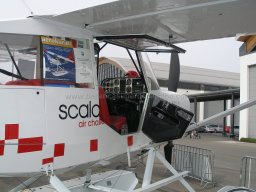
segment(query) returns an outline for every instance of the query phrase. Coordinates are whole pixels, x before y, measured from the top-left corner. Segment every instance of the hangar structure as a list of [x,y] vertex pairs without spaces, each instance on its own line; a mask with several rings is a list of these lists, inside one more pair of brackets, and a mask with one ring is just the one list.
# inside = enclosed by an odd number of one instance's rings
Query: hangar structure
[[[186,66],[181,66],[180,71],[180,80],[178,90],[178,92],[188,95],[190,99],[191,103],[191,111],[194,112],[194,121],[198,122],[204,119],[231,107],[239,104],[239,94],[240,78],[239,73],[228,72],[208,69]],[[127,58],[113,58],[101,57],[99,70],[105,71],[106,77],[109,77],[114,71],[118,70],[121,76],[127,71],[134,70],[135,68],[131,60]],[[167,89],[167,84],[169,76],[169,64],[165,63],[152,62],[151,64],[154,72],[157,78],[159,84],[162,89]],[[234,116],[230,116],[226,118],[217,120],[211,123],[222,125],[220,126],[226,126],[235,125],[239,126],[239,113],[236,113]],[[202,99],[195,102],[194,98],[206,93],[221,93],[226,92],[227,97],[223,98],[217,98],[209,100],[204,103]],[[232,101],[232,93],[234,93],[233,104]]]
[[[240,75],[241,83],[240,81],[241,93],[241,102],[245,102],[256,98],[256,43],[256,35],[242,35],[237,39],[240,41],[244,42],[240,48]],[[241,120],[240,127],[244,127],[247,129],[242,129],[240,132],[240,137],[249,138],[256,138],[256,126],[255,128],[256,122],[256,106],[253,106],[240,112],[240,118]]]

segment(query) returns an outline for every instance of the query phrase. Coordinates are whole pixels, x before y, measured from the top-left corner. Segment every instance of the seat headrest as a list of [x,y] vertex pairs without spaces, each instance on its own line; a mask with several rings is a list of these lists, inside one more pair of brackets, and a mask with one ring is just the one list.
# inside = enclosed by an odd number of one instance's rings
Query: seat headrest
[[139,75],[137,71],[136,71],[131,70],[127,72],[126,75],[127,77],[131,78],[135,78],[139,77]]

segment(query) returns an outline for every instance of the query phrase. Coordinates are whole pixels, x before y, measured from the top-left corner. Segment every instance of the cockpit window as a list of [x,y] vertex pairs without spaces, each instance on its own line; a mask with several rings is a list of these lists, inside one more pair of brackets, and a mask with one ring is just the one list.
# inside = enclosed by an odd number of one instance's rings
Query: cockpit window
[[41,37],[42,44],[43,50],[44,78],[44,84],[49,86],[54,85],[72,87],[77,87],[94,88],[94,77],[93,73],[92,56],[93,51],[92,50],[89,39],[75,39],[56,37]]
[[11,85],[18,81],[24,81],[30,79],[36,79],[40,80],[40,73],[39,50],[38,52],[39,46],[39,38],[34,36],[18,36],[3,34],[1,34],[0,38],[1,42],[0,47],[0,83],[2,84]]
[[93,59],[93,50],[92,41],[88,39],[73,39],[61,37],[54,37],[23,35],[0,34],[0,84],[9,85],[36,86],[53,86],[66,87],[89,88],[95,88],[95,82],[95,63]]
[[[106,43],[103,47],[107,44],[112,44],[123,48],[126,49],[135,67],[143,81],[146,85],[148,90],[158,90],[159,86],[156,78],[154,72],[153,74],[151,63],[147,55],[148,52],[153,53],[183,53],[186,51],[185,50],[170,43],[147,35],[122,35],[118,36],[100,36],[95,39],[102,41]],[[135,52],[136,57],[133,58],[131,51]],[[101,48],[98,49],[101,50]]]
[[101,57],[100,59],[99,57],[98,75],[98,83],[101,84],[103,80],[107,78],[111,78],[124,77],[126,74],[126,70],[122,65],[122,64],[114,59],[103,57]]

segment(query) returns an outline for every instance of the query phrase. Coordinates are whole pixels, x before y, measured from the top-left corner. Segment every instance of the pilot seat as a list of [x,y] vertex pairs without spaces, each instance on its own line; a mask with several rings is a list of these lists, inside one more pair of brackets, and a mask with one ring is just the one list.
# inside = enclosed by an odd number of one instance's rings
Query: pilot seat
[[108,125],[116,130],[117,132],[122,133],[126,133],[127,131],[127,120],[125,116],[116,116],[110,115],[106,98],[104,91],[102,87],[99,87],[99,107],[100,111],[99,114],[100,120],[101,120]]

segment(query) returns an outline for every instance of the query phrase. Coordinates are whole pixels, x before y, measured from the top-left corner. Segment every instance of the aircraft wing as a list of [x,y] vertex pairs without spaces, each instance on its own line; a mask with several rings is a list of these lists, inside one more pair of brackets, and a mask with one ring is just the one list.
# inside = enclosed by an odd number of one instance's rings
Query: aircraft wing
[[251,34],[256,33],[256,27],[255,23],[256,13],[256,0],[169,0],[120,0],[118,1],[80,10],[56,16],[51,19],[78,27],[89,29],[102,35],[142,34],[147,34],[163,40],[169,40],[173,43],[212,39],[234,36],[241,33]]

